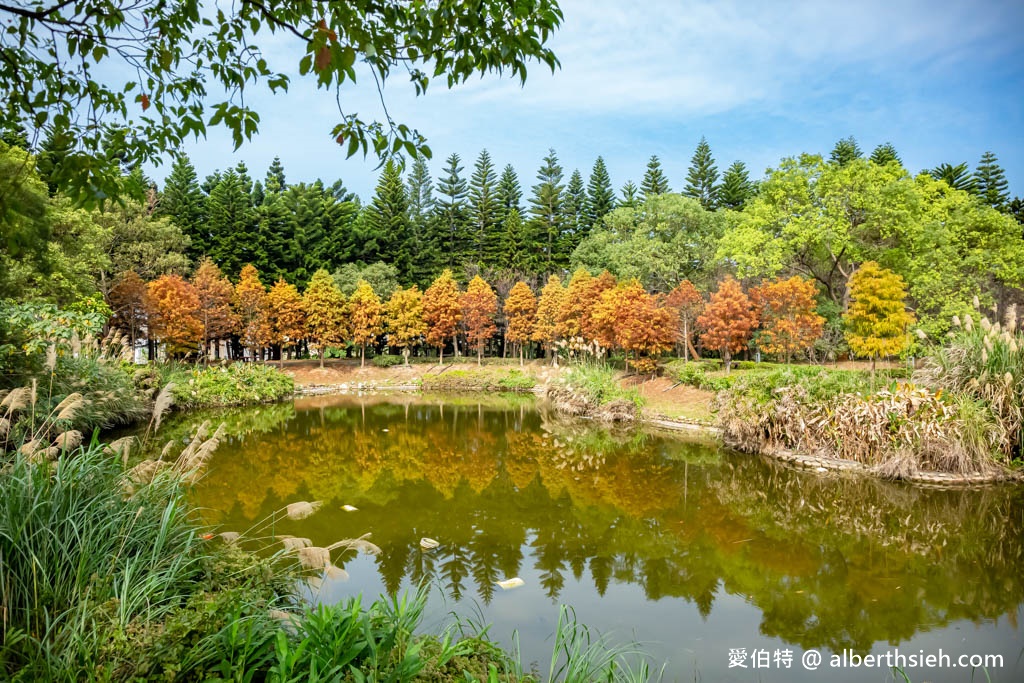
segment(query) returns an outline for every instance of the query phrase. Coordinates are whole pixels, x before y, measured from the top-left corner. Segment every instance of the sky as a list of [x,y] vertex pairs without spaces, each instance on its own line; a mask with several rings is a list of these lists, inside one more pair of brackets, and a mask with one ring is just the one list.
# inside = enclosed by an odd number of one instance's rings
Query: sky
[[[705,135],[721,172],[735,160],[744,161],[755,179],[784,157],[806,152],[828,155],[836,140],[853,134],[866,155],[878,144],[891,141],[912,174],[944,162],[976,165],[983,152],[993,150],[1006,172],[1012,195],[1024,195],[1024,6],[1020,0],[930,1],[906,0],[785,0],[647,1],[561,0],[565,22],[549,43],[562,63],[556,72],[534,64],[524,87],[516,80],[489,75],[449,90],[438,80],[419,98],[401,75],[385,84],[384,99],[393,118],[423,132],[434,154],[429,167],[436,180],[449,154],[459,153],[468,179],[478,153],[486,147],[498,168],[512,163],[527,196],[543,157],[554,148],[567,177],[578,168],[586,181],[597,155],[603,156],[617,190],[629,179],[639,184],[650,155],[658,154],[673,190],[681,190],[696,144]],[[340,119],[333,92],[322,90],[295,72],[300,49],[277,37],[265,50],[273,68],[294,73],[287,94],[249,93],[246,100],[261,113],[261,132],[235,152],[228,134],[219,130],[184,148],[201,177],[244,161],[254,179],[261,179],[274,156],[280,156],[289,182],[342,179],[348,189],[370,201],[378,176],[377,159],[345,158],[344,149],[333,142],[329,131]],[[343,107],[368,119],[383,116],[374,81],[366,76],[342,92]],[[167,164],[148,170],[159,181],[170,171]]]

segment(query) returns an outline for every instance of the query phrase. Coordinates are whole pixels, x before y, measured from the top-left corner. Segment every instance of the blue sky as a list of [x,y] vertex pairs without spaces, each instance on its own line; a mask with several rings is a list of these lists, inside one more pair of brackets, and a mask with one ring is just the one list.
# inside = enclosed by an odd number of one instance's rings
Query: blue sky
[[[553,74],[537,64],[522,89],[517,81],[488,76],[447,91],[439,81],[419,98],[400,75],[385,87],[385,99],[394,118],[424,132],[435,155],[430,167],[435,179],[449,153],[458,152],[469,176],[475,156],[486,147],[499,168],[511,162],[527,194],[547,148],[555,148],[567,176],[578,167],[586,180],[597,154],[604,156],[616,189],[629,179],[639,184],[649,156],[657,153],[674,189],[682,189],[691,155],[702,134],[707,137],[721,172],[734,160],[743,160],[756,178],[782,157],[807,151],[827,154],[838,138],[854,134],[866,154],[877,144],[891,140],[912,173],[944,162],[976,164],[983,151],[994,150],[1007,173],[1011,194],[1024,195],[1024,4],[1018,0],[962,2],[883,0],[754,1],[748,0],[625,3],[608,0],[563,0],[564,24],[551,43],[563,66]],[[287,94],[250,93],[247,100],[261,112],[261,134],[235,152],[228,136],[219,130],[185,148],[201,176],[245,161],[253,178],[261,178],[275,154],[281,157],[289,182],[339,179],[368,201],[377,180],[376,159],[347,159],[328,133],[339,118],[334,96],[295,74]],[[373,81],[367,77],[344,92],[344,107],[367,118],[382,116]],[[275,41],[267,50],[273,68],[293,71],[298,56],[293,45]],[[150,171],[159,180],[169,171],[166,165]]]

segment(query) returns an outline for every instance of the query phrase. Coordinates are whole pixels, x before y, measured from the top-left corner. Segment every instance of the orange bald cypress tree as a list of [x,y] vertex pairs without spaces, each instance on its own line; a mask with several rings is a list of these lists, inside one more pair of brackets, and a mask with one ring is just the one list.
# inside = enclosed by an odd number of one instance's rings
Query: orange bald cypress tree
[[164,275],[148,284],[146,297],[150,334],[165,344],[169,355],[186,354],[197,351],[202,337],[202,326],[197,316],[200,305],[198,297],[192,285],[177,275]]
[[763,330],[759,338],[759,344],[766,352],[783,356],[788,365],[793,354],[811,346],[822,335],[825,319],[815,312],[817,291],[814,283],[797,276],[784,280],[766,281],[751,291],[751,298],[759,312]]
[[482,363],[483,350],[487,342],[497,331],[495,320],[497,309],[497,297],[492,288],[478,274],[469,284],[466,291],[460,295],[459,300],[463,323],[466,327],[469,346],[477,350],[478,366]]
[[279,364],[283,367],[284,356],[287,349],[297,346],[306,335],[305,316],[302,298],[294,284],[289,284],[283,278],[278,280],[268,293],[266,298],[268,319],[271,330],[271,343],[276,344],[280,347]]
[[445,269],[426,291],[423,298],[424,318],[428,327],[426,338],[429,345],[439,348],[439,363],[443,364],[443,349],[449,339],[453,340],[461,320],[461,310],[459,306],[459,294],[457,285],[450,269]]
[[349,318],[353,343],[360,344],[361,367],[365,366],[365,346],[374,342],[375,338],[383,332],[383,318],[384,308],[379,298],[373,290],[371,285],[364,280],[360,280],[355,291],[349,301]]
[[328,270],[320,268],[315,272],[303,295],[303,308],[306,315],[307,332],[312,343],[316,345],[321,368],[323,368],[327,347],[331,345],[340,345],[344,343],[346,334],[347,301],[344,295],[338,288]]
[[514,285],[505,301],[504,309],[508,322],[506,337],[509,341],[519,345],[520,357],[520,365],[524,364],[524,349],[526,342],[530,341],[535,322],[537,307],[537,300],[531,288],[525,282],[521,281]]
[[614,293],[615,337],[617,345],[625,351],[628,357],[631,351],[634,357],[632,363],[637,372],[653,372],[656,366],[655,357],[672,348],[676,337],[672,312],[668,309],[659,307],[656,298],[647,292],[637,280],[633,280],[620,286]]
[[532,339],[542,344],[546,352],[551,353],[553,365],[557,367],[558,358],[556,344],[559,338],[558,331],[558,318],[565,296],[565,290],[559,278],[555,275],[551,275],[542,290],[538,305]]
[[133,271],[126,271],[118,277],[108,295],[108,302],[112,311],[111,325],[120,330],[126,335],[134,353],[137,341],[147,328],[148,316],[146,299],[147,289],[145,282]]
[[693,351],[695,356],[699,358],[692,346],[692,336],[694,328],[694,324],[704,307],[704,301],[696,287],[688,280],[684,280],[671,291],[666,299],[665,305],[676,312],[679,329],[679,336],[684,352],[684,359],[688,362],[690,352]]
[[[203,327],[203,338],[204,358],[208,356],[210,343],[227,338],[237,330],[240,320],[231,306],[235,288],[211,259],[204,259],[194,274],[192,283],[199,298],[200,306],[198,317]],[[219,358],[219,342],[215,347],[215,353]]]
[[720,283],[718,290],[711,297],[704,311],[697,319],[698,326],[702,329],[701,340],[704,346],[718,349],[721,353],[727,373],[731,370],[731,355],[744,349],[758,323],[758,317],[753,303],[736,280],[729,276]]
[[248,264],[240,271],[240,280],[235,289],[234,301],[235,309],[240,321],[240,336],[242,345],[251,350],[254,360],[258,359],[267,345],[271,344],[272,332],[267,313],[266,290],[260,280],[258,271],[252,264]]

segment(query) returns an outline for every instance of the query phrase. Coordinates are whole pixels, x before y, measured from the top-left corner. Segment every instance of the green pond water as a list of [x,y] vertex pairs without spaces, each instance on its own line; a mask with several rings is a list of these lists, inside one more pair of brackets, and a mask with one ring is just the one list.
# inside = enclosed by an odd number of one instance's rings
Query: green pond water
[[[228,435],[195,493],[208,522],[223,530],[244,531],[292,501],[322,500],[323,509],[304,521],[276,520],[274,533],[308,537],[318,546],[368,533],[383,552],[378,556],[334,552],[335,562],[349,573],[347,581],[327,580],[309,597],[326,602],[407,590],[426,579],[433,587],[426,627],[437,627],[451,611],[491,625],[491,635],[507,646],[517,632],[524,662],[546,671],[560,604],[572,605],[579,620],[621,641],[637,640],[665,670],[665,679],[694,681],[894,680],[888,668],[831,668],[832,653],[905,654],[1002,655],[1004,666],[987,669],[992,681],[1024,681],[1024,489],[1005,486],[968,490],[936,490],[863,478],[794,471],[766,459],[724,451],[713,443],[647,430],[610,430],[588,422],[561,420],[529,399],[500,397],[328,396],[248,409],[184,416],[171,421],[163,435],[184,440],[200,419],[226,422]],[[912,681],[972,681],[970,668],[906,668]],[[824,657],[818,671],[806,671],[801,659],[812,648]],[[520,576],[524,586],[504,592],[495,581]],[[440,548],[424,553],[418,544],[422,536],[439,540]]]

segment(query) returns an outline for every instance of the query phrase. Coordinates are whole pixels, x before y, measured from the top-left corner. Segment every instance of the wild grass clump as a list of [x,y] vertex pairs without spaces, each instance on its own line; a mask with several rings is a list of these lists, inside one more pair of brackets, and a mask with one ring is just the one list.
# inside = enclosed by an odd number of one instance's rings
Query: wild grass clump
[[617,401],[626,401],[641,409],[644,403],[643,398],[635,388],[621,386],[615,370],[606,366],[597,364],[581,364],[572,368],[563,377],[564,384],[569,388],[584,395],[590,402],[597,406],[602,406]]
[[497,391],[506,392],[530,392],[536,385],[536,379],[516,368],[507,369],[450,370],[435,374],[427,374],[422,377],[421,386],[424,391],[457,392]]
[[175,386],[173,395],[175,405],[184,408],[218,407],[269,402],[280,400],[294,393],[294,381],[289,375],[272,366],[259,363],[235,363],[230,365],[177,371],[169,379]]

